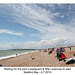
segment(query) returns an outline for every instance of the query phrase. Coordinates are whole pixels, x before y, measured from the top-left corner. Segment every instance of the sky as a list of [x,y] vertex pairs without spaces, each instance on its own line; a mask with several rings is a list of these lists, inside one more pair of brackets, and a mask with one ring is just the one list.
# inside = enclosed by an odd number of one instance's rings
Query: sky
[[75,46],[75,4],[45,4],[42,3],[38,4],[34,3],[36,4],[31,4],[31,3],[26,4],[22,3],[24,4],[0,4],[0,50],[15,49],[45,49],[54,47],[67,46]]

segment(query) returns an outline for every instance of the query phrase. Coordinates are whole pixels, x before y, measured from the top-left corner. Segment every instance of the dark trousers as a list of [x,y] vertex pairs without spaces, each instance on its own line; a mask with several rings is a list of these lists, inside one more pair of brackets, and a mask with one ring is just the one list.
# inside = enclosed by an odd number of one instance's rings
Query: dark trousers
[[60,61],[64,60],[65,62],[65,58],[60,58],[59,61]]
[[67,64],[71,64],[75,63],[75,60],[71,60],[66,63]]
[[61,58],[61,54],[58,54],[57,52],[57,58]]

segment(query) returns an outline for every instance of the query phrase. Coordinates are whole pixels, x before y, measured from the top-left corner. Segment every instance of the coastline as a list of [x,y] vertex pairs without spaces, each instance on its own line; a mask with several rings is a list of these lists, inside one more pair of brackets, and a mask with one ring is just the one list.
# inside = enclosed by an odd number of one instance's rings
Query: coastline
[[14,57],[26,54],[38,51],[39,50],[34,50],[36,51],[25,52],[27,53],[21,53],[16,55],[16,54],[6,56],[0,57],[0,60],[9,59],[10,58],[14,58]]
[[[41,50],[39,50],[25,54],[20,55],[12,58],[13,57],[9,58],[0,60],[0,64],[2,64],[2,67],[75,67],[75,64],[71,64],[67,65],[64,61],[59,61],[56,56],[56,49],[54,49],[54,51],[50,54],[48,56],[48,51],[49,53],[48,49],[47,52],[44,50],[39,51]],[[75,47],[72,47],[72,50],[69,50],[69,48],[65,48],[65,50],[64,54],[66,55],[67,59],[73,57],[73,55],[75,52]]]

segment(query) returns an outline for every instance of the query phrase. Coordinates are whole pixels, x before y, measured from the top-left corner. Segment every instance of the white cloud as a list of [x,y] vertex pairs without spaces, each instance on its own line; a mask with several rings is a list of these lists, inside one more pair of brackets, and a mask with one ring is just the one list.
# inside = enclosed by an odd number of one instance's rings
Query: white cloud
[[62,15],[61,18],[64,18],[65,16],[66,15]]
[[[33,32],[33,35],[31,33],[31,37],[32,36],[37,36],[42,39],[42,41],[36,42],[27,42],[19,44],[20,43],[12,44],[8,45],[11,47],[9,48],[20,48],[18,47],[22,48],[20,47],[25,48],[43,48],[57,46],[72,45],[70,44],[74,45],[75,43],[75,37],[74,39],[75,35],[74,35],[75,33],[75,26],[74,28],[75,22],[75,18],[72,19],[70,19],[70,17],[72,18],[71,15],[71,11],[72,7],[70,5],[69,10],[68,12],[66,12],[67,8],[68,7],[66,7],[62,4],[63,5],[59,4],[57,8],[58,8],[56,12],[56,5],[50,4],[50,5],[48,4],[48,8],[52,9],[51,10],[47,9],[49,10],[46,9],[47,7],[44,3],[44,6],[45,8],[38,6],[35,4],[11,4],[13,5],[8,5],[8,7],[12,9],[12,17],[14,18],[15,22],[17,22],[25,26],[38,30],[41,33],[37,35],[35,35]],[[65,23],[64,22],[61,24],[60,20],[61,22],[60,18],[65,19],[64,21],[68,20],[71,22]],[[16,32],[11,32],[7,31],[7,33],[16,35],[20,35],[18,34],[16,33],[17,34],[13,34]],[[56,21],[57,17],[59,17],[58,21],[57,19]],[[56,38],[55,39],[55,40],[52,39]],[[21,35],[22,35],[21,33],[20,36]],[[70,14],[69,12],[70,11]],[[56,39],[57,38],[59,39]]]
[[[64,12],[63,11],[60,15],[60,12],[54,12],[54,13],[49,10],[48,10],[44,8],[40,8],[42,7],[35,5],[37,4],[21,4],[17,5],[15,4],[10,6],[13,8],[14,12],[13,13],[14,17],[15,15],[15,19],[18,23],[22,23],[21,24],[26,26],[29,27],[30,27],[39,31],[43,36],[40,38],[45,39],[60,38],[69,38],[70,39],[71,38],[72,39],[74,35],[75,31],[71,29],[73,29],[74,28],[70,25],[68,26],[67,24],[69,23],[63,24],[65,23],[61,24],[60,22],[56,21],[55,22],[55,17],[60,16],[62,17],[60,18],[64,18],[66,16],[62,14],[64,13],[67,14]],[[51,5],[48,4],[49,7],[53,7],[54,9],[53,10],[57,9],[56,8],[56,5],[49,4]],[[64,5],[61,5],[60,3],[59,8],[64,10]],[[47,6],[45,5],[44,5],[45,7]]]
[[5,33],[15,35],[22,36],[23,33],[17,33],[13,31],[4,29],[0,29],[0,34],[3,33]]
[[55,38],[56,39],[48,40],[43,40],[36,42],[34,41],[30,42],[32,41],[29,42],[17,43],[8,43],[4,45],[0,45],[0,50],[3,49],[45,49],[54,47],[67,46],[75,45],[75,40],[73,41],[72,41],[69,39],[65,40],[67,39],[63,39]]

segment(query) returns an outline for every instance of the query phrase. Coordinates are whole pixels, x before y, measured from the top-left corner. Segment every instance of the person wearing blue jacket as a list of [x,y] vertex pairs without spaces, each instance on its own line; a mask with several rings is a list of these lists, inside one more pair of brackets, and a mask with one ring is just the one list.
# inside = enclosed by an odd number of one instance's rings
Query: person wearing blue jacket
[[61,52],[58,47],[56,50],[57,55],[57,59],[59,59],[61,56]]

